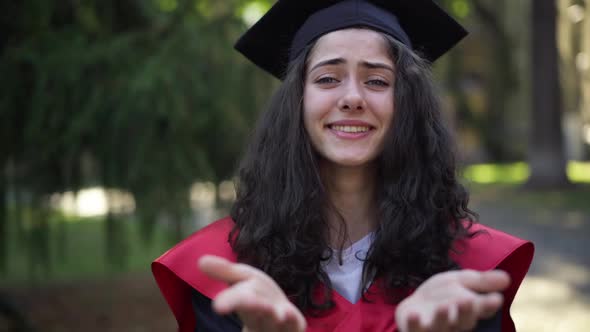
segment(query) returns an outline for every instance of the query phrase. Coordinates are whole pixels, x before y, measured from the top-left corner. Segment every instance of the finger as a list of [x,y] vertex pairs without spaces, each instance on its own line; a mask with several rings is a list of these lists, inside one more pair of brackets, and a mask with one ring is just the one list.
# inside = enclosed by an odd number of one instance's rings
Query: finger
[[408,328],[406,332],[425,332],[425,330],[422,326],[418,313],[413,312],[408,314],[408,318],[407,323]]
[[482,272],[471,270],[458,271],[457,277],[459,282],[464,286],[476,292],[483,293],[501,291],[508,287],[510,283],[510,277],[506,272],[499,270],[495,270]]
[[253,331],[266,331],[297,332],[305,329],[305,325],[300,327],[298,321],[291,319],[287,316],[289,308],[285,308],[285,306],[279,305],[279,306],[270,306],[270,312],[250,311],[243,311],[239,313],[240,317],[244,317],[243,319],[244,325]]
[[306,322],[302,315],[298,313],[297,309],[293,308],[287,308],[284,313],[284,318],[282,327],[284,331],[291,332],[304,331],[306,328]]
[[243,332],[250,331],[254,332],[265,331],[270,331],[265,325],[264,319],[264,315],[257,313],[240,313],[239,316],[243,324]]
[[282,331],[285,331],[284,327],[288,326],[286,322],[287,317],[286,316],[288,308],[286,308],[286,306],[282,304],[276,304],[272,305],[272,312],[267,315],[267,321],[273,322],[272,323],[273,330],[276,330],[278,326],[283,327]]
[[464,331],[469,331],[473,329],[477,323],[478,319],[476,312],[475,304],[473,299],[460,299],[457,304],[457,323],[453,324],[455,328]]
[[276,317],[273,313],[268,313],[270,314],[261,314],[258,319],[258,329],[256,329],[256,331],[265,332],[276,332],[280,330],[282,332],[285,330],[279,328],[282,324],[283,323],[278,321],[277,322]]
[[454,331],[457,329],[455,328],[458,324],[459,318],[458,306],[455,304],[451,305],[449,305],[448,310],[448,327],[450,331]]
[[486,318],[490,318],[495,315],[495,314],[501,307],[503,303],[503,298],[502,294],[498,293],[490,293],[492,294],[487,294],[481,298],[478,308],[477,313],[479,317],[484,319]]
[[245,283],[239,283],[223,291],[217,295],[213,301],[213,309],[218,313],[223,314],[227,314],[235,311],[244,312],[251,314],[258,313],[272,314],[273,308],[271,304],[266,301],[263,297],[257,296],[249,284]]
[[210,277],[216,279],[232,284],[239,282],[252,277],[256,274],[256,269],[244,264],[233,263],[221,257],[209,255],[206,255],[198,260],[198,266],[201,271]]
[[435,311],[432,323],[428,326],[429,330],[434,331],[443,331],[447,329],[451,324],[449,320],[449,306],[446,304],[442,304],[437,307]]

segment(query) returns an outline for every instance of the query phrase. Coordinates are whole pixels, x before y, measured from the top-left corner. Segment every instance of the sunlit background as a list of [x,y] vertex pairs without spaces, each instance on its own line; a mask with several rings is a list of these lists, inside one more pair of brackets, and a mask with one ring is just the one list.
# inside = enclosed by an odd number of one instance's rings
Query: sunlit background
[[[272,0],[89,0],[85,1],[27,0],[0,3],[0,166],[0,331],[92,331],[172,331],[176,325],[150,274],[149,263],[187,235],[227,213],[235,196],[233,181],[235,169],[257,117],[279,83],[243,59],[232,48],[232,43],[272,5]],[[512,307],[518,331],[590,331],[590,182],[590,3],[586,0],[555,0],[556,42],[542,47],[556,50],[559,79],[555,81],[559,108],[539,113],[532,100],[537,97],[531,74],[547,69],[532,66],[533,7],[544,1],[475,0],[438,0],[440,4],[470,30],[470,36],[432,68],[441,88],[447,118],[457,134],[461,167],[460,174],[471,195],[471,207],[479,213],[481,222],[535,242],[537,255]],[[543,125],[540,136],[533,133]]]

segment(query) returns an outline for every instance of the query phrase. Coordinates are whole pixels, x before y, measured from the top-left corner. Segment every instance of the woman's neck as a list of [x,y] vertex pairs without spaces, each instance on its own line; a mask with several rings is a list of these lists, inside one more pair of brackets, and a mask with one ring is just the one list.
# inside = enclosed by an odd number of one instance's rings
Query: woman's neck
[[[376,173],[374,165],[368,165],[356,167],[347,167],[331,164],[324,164],[321,168],[322,180],[326,188],[329,199],[336,211],[328,211],[328,221],[330,225],[330,245],[334,248],[340,247],[344,239],[344,247],[348,247],[351,244],[357,241],[375,229],[376,225],[375,186],[375,177]],[[347,234],[341,233],[342,221],[342,217],[346,227]]]

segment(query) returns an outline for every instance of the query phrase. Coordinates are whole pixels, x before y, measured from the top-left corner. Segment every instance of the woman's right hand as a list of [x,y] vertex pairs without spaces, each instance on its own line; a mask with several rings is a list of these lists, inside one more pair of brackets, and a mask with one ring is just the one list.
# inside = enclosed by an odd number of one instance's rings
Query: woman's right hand
[[220,314],[229,314],[236,311],[243,323],[243,332],[272,332],[276,331],[287,332],[303,332],[306,328],[306,322],[304,316],[288,298],[272,278],[263,272],[249,265],[229,262],[228,260],[215,256],[208,255],[201,258],[198,263],[200,270],[212,278],[228,283],[230,287],[218,294],[213,301],[213,309]]

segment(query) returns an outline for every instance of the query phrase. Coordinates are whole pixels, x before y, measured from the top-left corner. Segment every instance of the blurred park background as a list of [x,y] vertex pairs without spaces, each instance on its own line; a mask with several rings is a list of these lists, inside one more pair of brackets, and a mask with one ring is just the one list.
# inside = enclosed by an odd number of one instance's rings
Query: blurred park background
[[[0,331],[173,331],[176,325],[150,274],[149,263],[176,242],[225,213],[233,198],[233,173],[256,117],[279,82],[250,64],[231,48],[235,39],[273,4],[272,0],[25,0],[0,2]],[[480,215],[480,221],[536,242],[537,256],[512,309],[519,331],[590,331],[590,68],[590,2],[586,0],[438,0],[471,31],[468,37],[432,67],[443,94],[447,117],[457,132],[464,182],[472,192],[472,206]]]

